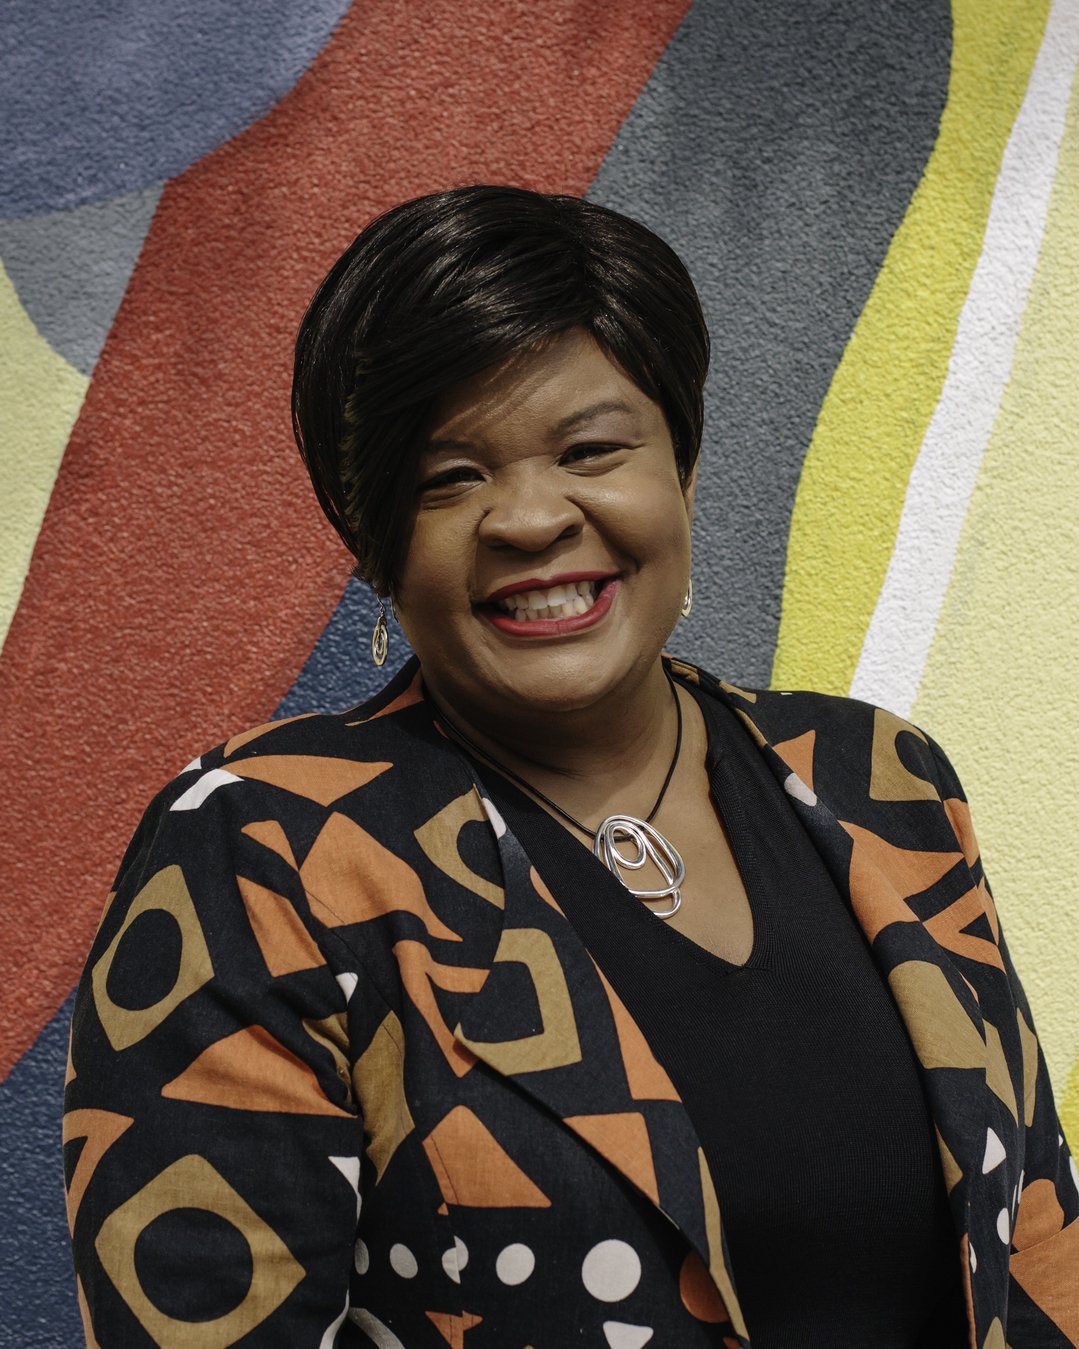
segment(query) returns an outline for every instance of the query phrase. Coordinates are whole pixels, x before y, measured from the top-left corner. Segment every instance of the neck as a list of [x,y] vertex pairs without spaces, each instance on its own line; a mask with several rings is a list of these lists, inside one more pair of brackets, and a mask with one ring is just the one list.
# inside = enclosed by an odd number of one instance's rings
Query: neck
[[677,738],[678,707],[659,660],[633,688],[621,687],[587,707],[554,713],[516,708],[477,708],[459,691],[425,675],[428,693],[449,731],[460,730],[492,762],[508,769],[591,828],[614,811],[646,817],[652,808],[671,763]]

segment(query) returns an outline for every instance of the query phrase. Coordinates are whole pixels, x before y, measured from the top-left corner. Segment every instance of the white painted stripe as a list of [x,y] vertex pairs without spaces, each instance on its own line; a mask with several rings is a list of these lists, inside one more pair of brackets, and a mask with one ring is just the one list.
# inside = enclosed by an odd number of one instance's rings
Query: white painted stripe
[[865,639],[850,691],[851,696],[877,703],[903,717],[910,717],[955,561],[962,526],[1010,371],[1042,240],[1079,49],[1079,0],[1054,0],[1022,105],[1003,153],[980,256],[960,318],[943,390],[911,473],[891,561]]

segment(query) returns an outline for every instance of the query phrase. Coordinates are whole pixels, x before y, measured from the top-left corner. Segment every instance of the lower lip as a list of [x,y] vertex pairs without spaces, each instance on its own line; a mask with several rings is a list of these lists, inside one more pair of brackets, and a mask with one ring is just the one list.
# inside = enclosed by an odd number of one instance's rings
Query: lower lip
[[555,619],[539,619],[523,622],[510,617],[503,612],[483,607],[481,611],[490,623],[501,631],[514,636],[533,637],[560,637],[591,627],[605,616],[612,606],[618,586],[618,578],[612,578],[603,585],[594,604],[585,614]]

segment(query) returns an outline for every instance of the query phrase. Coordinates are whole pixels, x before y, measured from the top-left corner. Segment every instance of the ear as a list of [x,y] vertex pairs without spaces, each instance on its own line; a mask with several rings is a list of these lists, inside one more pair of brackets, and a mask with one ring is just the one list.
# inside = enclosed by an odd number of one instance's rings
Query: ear
[[694,506],[698,472],[699,459],[695,463],[686,481],[683,492],[689,522],[692,526],[694,515]]

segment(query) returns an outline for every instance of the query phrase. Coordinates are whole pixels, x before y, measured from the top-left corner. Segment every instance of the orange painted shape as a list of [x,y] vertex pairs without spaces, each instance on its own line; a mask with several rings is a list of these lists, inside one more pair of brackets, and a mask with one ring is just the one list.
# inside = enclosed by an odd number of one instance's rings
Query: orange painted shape
[[275,977],[307,969],[316,968],[327,962],[290,902],[284,897],[241,876],[237,876],[237,882],[248,918],[269,972]]
[[464,1349],[464,1332],[481,1323],[482,1317],[465,1311],[459,1316],[446,1313],[439,1313],[427,1311],[425,1315],[429,1318],[452,1349]]
[[1043,1178],[1031,1182],[1023,1188],[1011,1243],[1017,1250],[1021,1251],[1053,1236],[1060,1232],[1064,1225],[1064,1213],[1059,1201],[1055,1186],[1051,1180]]
[[227,1036],[211,1045],[178,1076],[162,1088],[162,1097],[242,1110],[311,1115],[351,1116],[325,1096],[311,1067],[282,1045],[261,1026],[253,1025]]
[[685,1258],[681,1267],[679,1279],[679,1290],[681,1298],[688,1311],[698,1320],[713,1324],[729,1320],[728,1313],[720,1295],[708,1271],[695,1251],[690,1251]]
[[607,994],[615,1024],[630,1093],[634,1100],[681,1100],[667,1073],[655,1058],[646,1039],[628,1010],[597,965],[597,972]]
[[869,941],[873,941],[883,928],[894,922],[918,922],[918,917],[904,900],[922,892],[942,878],[963,856],[957,852],[924,852],[898,848],[871,831],[850,823],[839,821],[854,841],[849,880],[853,907]]
[[943,800],[943,805],[969,866],[973,867],[979,856],[980,852],[973,828],[969,804],[958,798],[948,798]]
[[939,913],[926,920],[924,926],[941,946],[954,953],[1004,970],[1002,956],[996,944],[986,939],[963,933],[963,929],[985,913],[981,894],[976,886]]
[[421,672],[418,671],[406,690],[390,702],[386,707],[375,713],[370,717],[358,721],[346,722],[349,727],[361,725],[367,721],[394,714],[423,700]]
[[325,807],[371,781],[391,767],[391,763],[366,763],[337,758],[299,755],[265,755],[230,763],[228,771],[242,777],[258,780],[312,800]]
[[815,730],[810,730],[797,737],[774,744],[773,748],[809,789],[813,792],[813,759],[816,734]]
[[645,1119],[640,1112],[621,1113],[567,1117],[564,1122],[609,1161],[655,1204],[660,1204],[652,1153]]
[[1079,1299],[1077,1295],[1076,1272],[1079,1268],[1079,1218],[1050,1239],[1013,1254],[1010,1260],[1010,1274],[1033,1301],[1055,1324],[1072,1344],[1079,1344]]
[[306,719],[319,714],[307,713],[266,723],[240,733],[231,737],[226,744],[222,755],[227,758],[235,751],[267,733],[298,720]]
[[283,828],[276,819],[251,823],[243,827],[241,832],[274,851],[292,867],[298,871],[298,867],[291,846]]
[[523,1207],[548,1208],[551,1202],[506,1152],[478,1117],[466,1106],[460,1105],[453,1108],[423,1141],[423,1147],[435,1173],[446,1204],[466,1207],[493,1208]]
[[72,1081],[76,1079],[77,1074],[73,1062],[71,1051],[71,1043],[72,1035],[69,1029],[69,1034],[67,1056],[64,1083],[65,1088]]
[[447,1205],[444,1200],[436,1211],[439,1216],[448,1216],[449,1211]]
[[432,937],[458,942],[461,938],[441,922],[430,907],[419,877],[412,867],[388,850],[351,819],[335,811],[321,830],[299,871],[315,917],[329,928],[369,921],[392,912],[410,912],[420,919]]
[[530,878],[534,888],[541,898],[561,916],[565,917],[564,912],[556,901],[534,866],[530,870]]
[[65,1113],[62,1125],[62,1143],[81,1138],[87,1139],[75,1168],[67,1195],[67,1207],[69,1230],[73,1233],[78,1210],[87,1187],[101,1159],[105,1153],[134,1122],[133,1118],[98,1109],[81,1109]]
[[457,1041],[452,1031],[446,1026],[431,987],[432,980],[449,991],[479,991],[489,971],[463,969],[438,965],[432,958],[428,949],[422,942],[402,941],[395,944],[393,951],[399,965],[403,986],[423,1018],[456,1076],[463,1077],[477,1062],[476,1055]]

